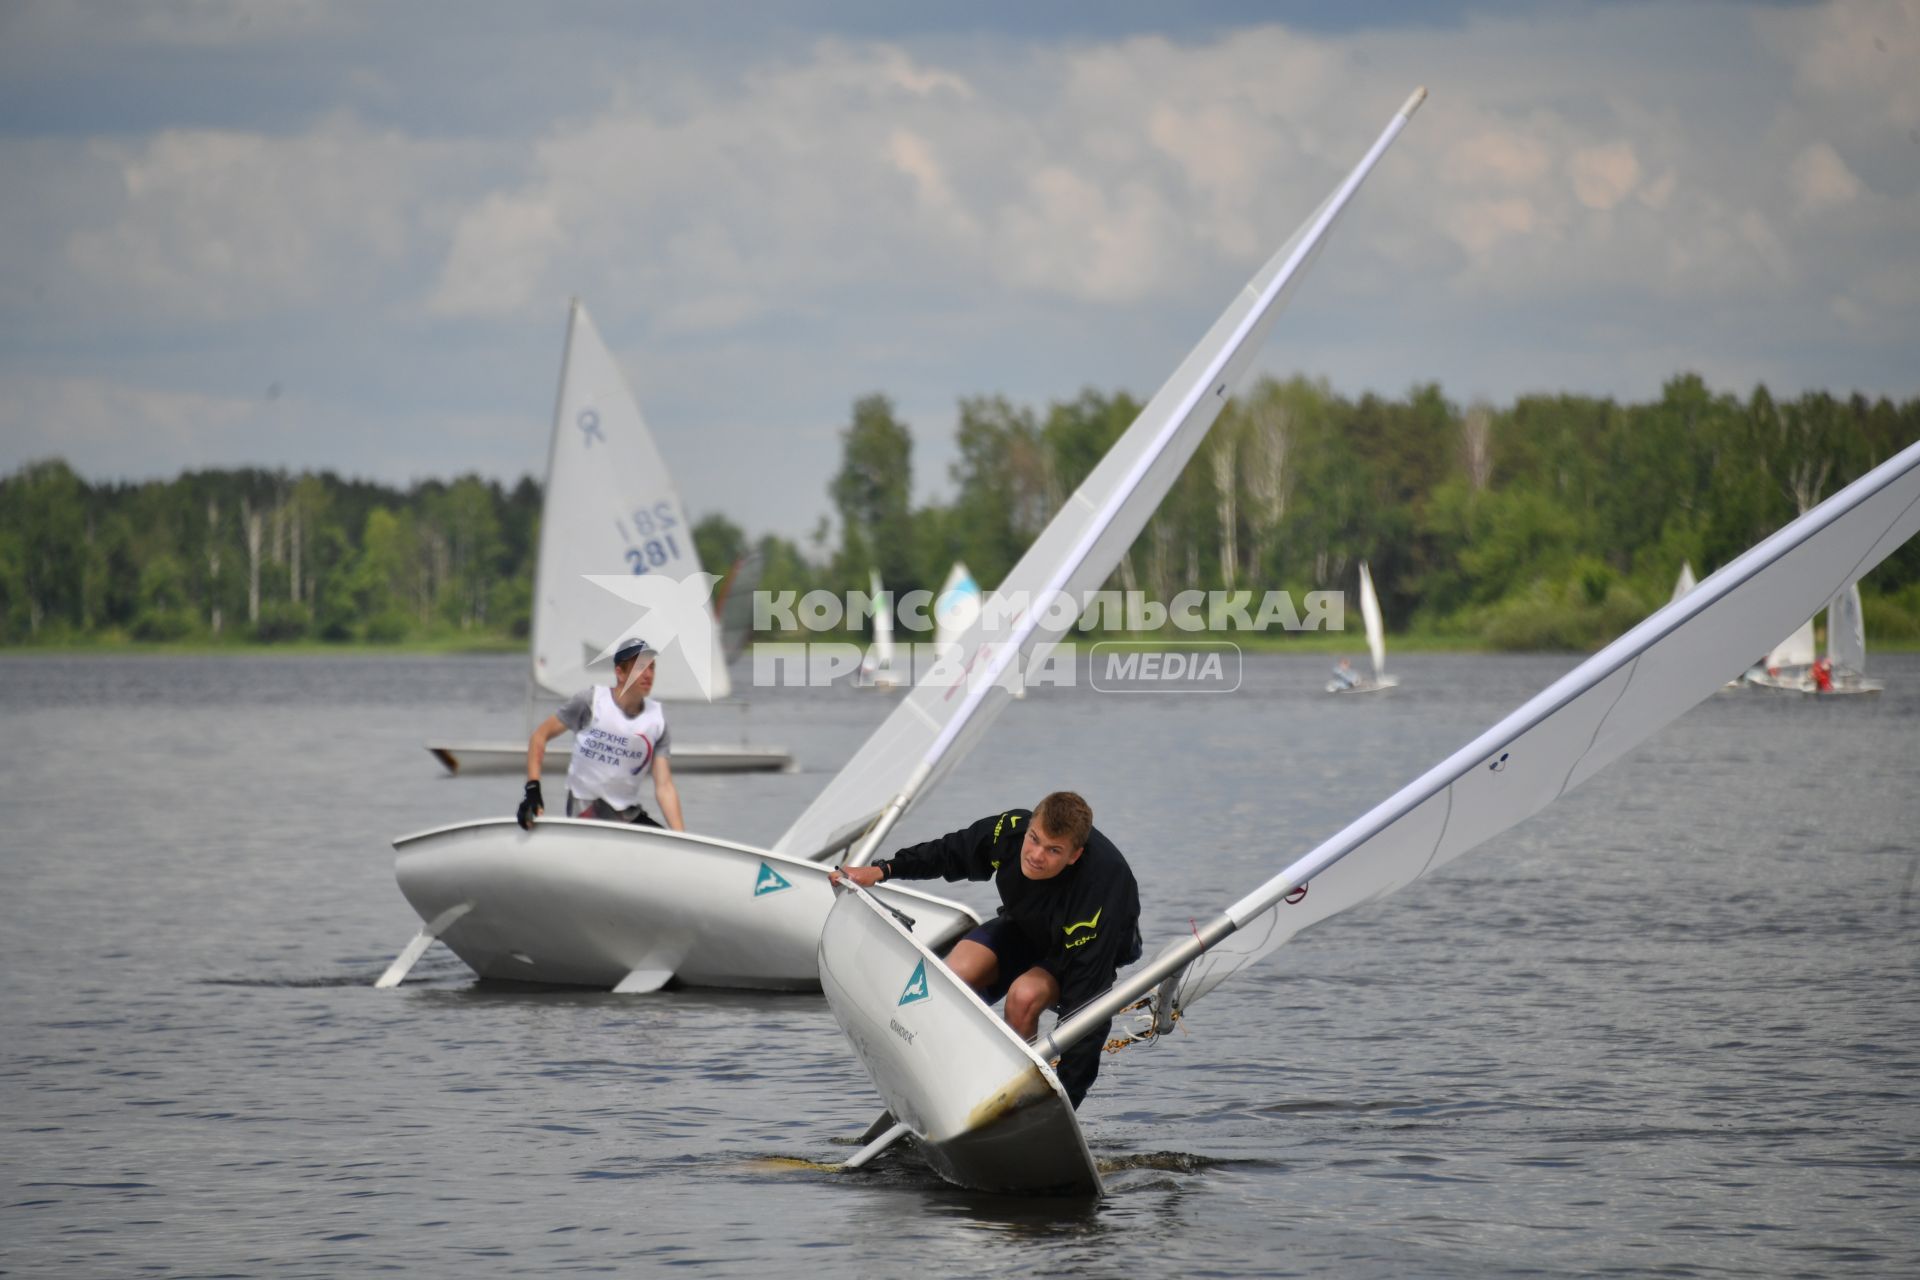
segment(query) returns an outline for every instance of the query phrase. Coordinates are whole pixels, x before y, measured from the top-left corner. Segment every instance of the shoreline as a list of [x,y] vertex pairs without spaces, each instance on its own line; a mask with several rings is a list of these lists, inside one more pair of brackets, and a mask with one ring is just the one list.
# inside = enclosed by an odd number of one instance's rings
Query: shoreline
[[[526,640],[496,637],[464,639],[427,639],[390,643],[304,641],[281,643],[212,640],[146,643],[120,639],[72,640],[34,644],[0,646],[0,658],[116,656],[230,657],[366,657],[370,658],[525,655]],[[1365,655],[1366,643],[1358,632],[1289,633],[1283,638],[1231,631],[1182,633],[1115,633],[1075,635],[1068,639],[1086,647],[1104,643],[1120,643],[1167,652],[1222,641],[1237,645],[1243,652],[1293,654],[1313,656]],[[1471,637],[1436,634],[1388,635],[1389,658],[1411,654],[1594,653],[1599,648],[1500,648]],[[1879,640],[1868,636],[1869,653],[1920,653],[1920,640]],[[828,643],[850,643],[845,639],[828,636]],[[800,641],[771,640],[759,643],[786,644]]]

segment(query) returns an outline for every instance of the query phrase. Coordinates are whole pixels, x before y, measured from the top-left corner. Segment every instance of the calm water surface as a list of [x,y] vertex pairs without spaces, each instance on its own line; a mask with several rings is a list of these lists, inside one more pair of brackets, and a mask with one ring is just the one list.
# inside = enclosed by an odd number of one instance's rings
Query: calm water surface
[[[870,1086],[819,997],[672,993],[637,997],[485,987],[437,948],[398,993],[370,985],[419,923],[393,885],[391,836],[514,807],[512,777],[447,779],[421,748],[429,737],[495,738],[523,733],[519,659],[92,658],[0,658],[0,923],[8,978],[0,992],[0,1269],[11,1275],[336,1275],[389,1267],[427,1275],[700,1269],[709,1274],[1069,1275],[1920,1275],[1920,658],[1875,659],[1890,688],[1879,701],[1846,706],[1758,695],[1720,695],[1541,816],[1401,895],[1333,920],[1197,1005],[1182,1035],[1111,1059],[1081,1115],[1111,1191],[1092,1207],[974,1196],[947,1187],[910,1157],[858,1176],[826,1171],[878,1109]],[[1412,656],[1397,663],[1406,686],[1380,699],[1320,696],[1327,660],[1258,657],[1235,696],[1125,697],[1052,689],[1011,707],[976,754],[900,830],[918,840],[1063,785],[1082,790],[1140,873],[1150,948],[1228,903],[1568,668],[1572,658]],[[831,690],[758,693],[750,711],[685,707],[674,721],[681,742],[751,738],[793,748],[801,774],[681,780],[690,823],[735,838],[770,841],[889,707],[883,696]]]

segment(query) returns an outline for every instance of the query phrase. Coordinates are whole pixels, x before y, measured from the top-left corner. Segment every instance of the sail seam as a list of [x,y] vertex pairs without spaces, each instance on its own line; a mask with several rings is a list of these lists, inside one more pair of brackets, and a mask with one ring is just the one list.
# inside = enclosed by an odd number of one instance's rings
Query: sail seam
[[1450,784],[1440,793],[1446,798],[1446,810],[1440,830],[1420,870],[1415,874],[1414,880],[1424,875],[1430,870],[1444,841],[1450,825],[1453,799],[1452,791],[1455,784]]
[[1627,674],[1620,691],[1609,704],[1590,735],[1588,746],[1571,763],[1554,796],[1555,801],[1569,788],[1574,773],[1592,752],[1609,719],[1631,686],[1643,653],[1635,655],[1625,669]]

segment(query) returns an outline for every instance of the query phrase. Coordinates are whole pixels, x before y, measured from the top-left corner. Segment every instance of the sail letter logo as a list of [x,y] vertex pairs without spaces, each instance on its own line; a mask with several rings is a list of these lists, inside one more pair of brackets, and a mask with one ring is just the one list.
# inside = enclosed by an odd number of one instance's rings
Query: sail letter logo
[[776,872],[767,863],[761,862],[753,893],[754,897],[762,896],[790,888],[790,882]]
[[926,974],[924,959],[916,966],[897,1003],[901,1006],[928,998],[930,991]]

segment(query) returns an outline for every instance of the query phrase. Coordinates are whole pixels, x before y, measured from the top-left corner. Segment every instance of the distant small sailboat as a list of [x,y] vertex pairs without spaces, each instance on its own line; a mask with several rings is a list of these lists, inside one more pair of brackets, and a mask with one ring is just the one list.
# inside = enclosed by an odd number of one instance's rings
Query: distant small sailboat
[[963,561],[956,560],[934,601],[935,645],[942,653],[950,646],[958,643],[979,617],[982,605],[981,589]]
[[1858,583],[1854,582],[1828,605],[1827,646],[1825,665],[1826,682],[1822,683],[1817,665],[1808,692],[1819,697],[1876,695],[1884,689],[1884,683],[1866,678],[1866,650],[1863,612]]
[[[535,580],[530,648],[529,719],[541,692],[560,699],[611,677],[611,662],[604,657],[633,624],[635,607],[587,581],[585,574],[658,573],[677,581],[702,571],[691,523],[631,390],[581,302],[572,302],[559,392],[552,430]],[[720,628],[715,626],[711,664],[703,687],[689,656],[670,646],[656,657],[654,694],[662,702],[725,699],[731,692]],[[675,739],[670,757],[677,772],[756,772],[791,769],[792,755],[780,747],[688,743]],[[427,750],[454,774],[521,772],[526,767],[527,743],[429,743]],[[551,744],[546,753],[547,768],[565,768],[572,752],[569,745]],[[739,597],[748,604],[749,587]]]
[[1670,602],[1677,600],[1692,590],[1697,583],[1689,561],[1683,560],[1683,564],[1670,597]]
[[1747,672],[1746,681],[1751,686],[1785,692],[1807,692],[1812,684],[1811,669],[1817,657],[1814,619],[1810,617],[1769,651],[1759,667]]
[[1372,663],[1372,679],[1363,679],[1352,674],[1350,665],[1343,658],[1334,678],[1325,685],[1327,693],[1359,693],[1376,692],[1397,686],[1400,679],[1385,672],[1385,648],[1383,618],[1367,562],[1362,561],[1359,568],[1360,592],[1360,607]]
[[896,668],[896,654],[893,633],[893,601],[891,596],[883,593],[881,580],[877,571],[870,570],[870,596],[874,603],[872,619],[872,643],[861,665],[861,683],[865,686],[881,690],[897,689],[903,682]]

